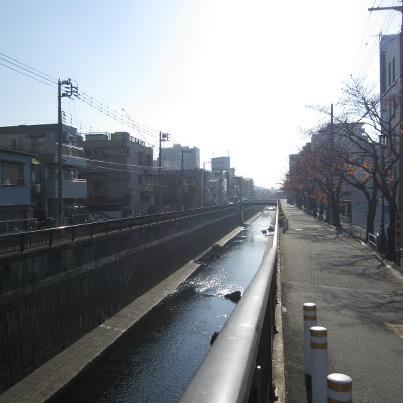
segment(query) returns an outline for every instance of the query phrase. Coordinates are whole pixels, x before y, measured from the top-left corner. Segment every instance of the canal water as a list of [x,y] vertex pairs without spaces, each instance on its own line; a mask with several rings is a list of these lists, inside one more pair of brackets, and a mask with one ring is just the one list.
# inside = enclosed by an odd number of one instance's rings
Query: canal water
[[74,381],[52,401],[57,402],[175,402],[179,400],[202,362],[210,347],[210,339],[213,333],[220,330],[235,307],[234,303],[223,298],[225,294],[238,290],[243,293],[259,267],[267,241],[267,236],[261,232],[271,224],[273,212],[265,210],[251,225],[247,227],[227,246],[223,255],[218,258],[203,265],[174,292],[147,314],[125,335],[116,343],[91,367]]

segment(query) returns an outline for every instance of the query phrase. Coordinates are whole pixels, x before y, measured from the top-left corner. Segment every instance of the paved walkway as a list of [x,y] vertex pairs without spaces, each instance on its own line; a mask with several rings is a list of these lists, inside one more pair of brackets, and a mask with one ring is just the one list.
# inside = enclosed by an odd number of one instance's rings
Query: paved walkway
[[303,332],[302,303],[307,302],[315,302],[318,306],[318,324],[328,327],[329,357],[329,372],[340,372],[350,375],[353,380],[353,402],[403,402],[403,275],[395,270],[384,266],[368,248],[355,240],[342,235],[338,239],[334,229],[326,224],[307,215],[295,207],[283,202],[282,206],[289,220],[289,230],[281,236],[281,268],[286,384],[286,397],[288,403],[307,402],[303,364]]

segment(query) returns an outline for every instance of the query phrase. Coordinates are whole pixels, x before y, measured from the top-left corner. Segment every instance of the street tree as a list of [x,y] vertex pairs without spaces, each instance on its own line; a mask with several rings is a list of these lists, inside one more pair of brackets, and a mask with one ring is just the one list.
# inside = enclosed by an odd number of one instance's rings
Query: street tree
[[[368,206],[367,215],[367,232],[374,232],[374,220],[376,213],[378,198],[378,190],[388,205],[388,226],[386,234],[387,246],[386,250],[388,258],[395,258],[395,231],[397,207],[399,146],[398,126],[400,121],[397,117],[398,103],[392,93],[384,94],[382,98],[359,80],[353,80],[344,86],[344,96],[339,105],[340,112],[335,117],[338,129],[338,134],[342,139],[342,147],[337,148],[344,167],[342,171],[343,180],[360,190],[366,198]],[[390,113],[386,116],[380,112],[384,102],[390,102],[389,109]]]

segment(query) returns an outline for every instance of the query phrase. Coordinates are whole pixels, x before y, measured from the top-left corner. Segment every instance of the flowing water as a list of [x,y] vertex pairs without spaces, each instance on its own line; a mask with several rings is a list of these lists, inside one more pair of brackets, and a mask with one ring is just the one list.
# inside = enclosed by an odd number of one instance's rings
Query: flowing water
[[243,231],[227,246],[223,255],[216,259],[205,264],[191,276],[172,294],[165,299],[145,316],[101,357],[96,363],[69,385],[54,401],[59,402],[172,402],[178,401],[199,367],[210,347],[210,339],[213,333],[221,329],[234,308],[235,304],[223,298],[225,294],[238,290],[243,293],[259,267],[267,241],[267,236],[261,232],[267,228],[271,222],[273,211],[264,211],[261,216]]

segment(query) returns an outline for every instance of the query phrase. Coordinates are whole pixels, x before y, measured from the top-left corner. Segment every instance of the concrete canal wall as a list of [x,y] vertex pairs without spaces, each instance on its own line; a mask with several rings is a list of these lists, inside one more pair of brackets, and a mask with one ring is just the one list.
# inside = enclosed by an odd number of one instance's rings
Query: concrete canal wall
[[[15,254],[0,259],[0,275],[2,280],[0,286],[0,355],[0,393],[26,375],[160,282],[188,261],[240,224],[240,211],[238,206],[227,209],[179,220],[161,222],[116,232],[90,239],[83,239],[45,249],[27,251],[23,254]],[[258,207],[250,207],[244,210],[244,220],[256,213]]]

